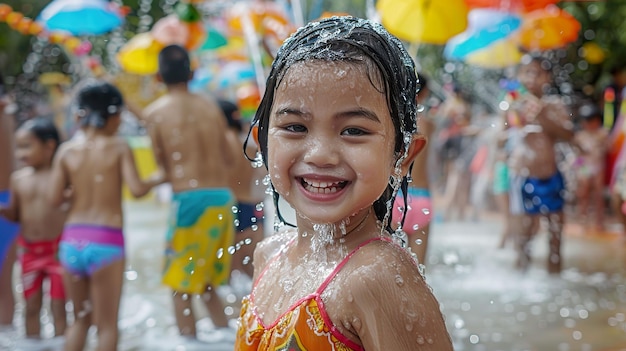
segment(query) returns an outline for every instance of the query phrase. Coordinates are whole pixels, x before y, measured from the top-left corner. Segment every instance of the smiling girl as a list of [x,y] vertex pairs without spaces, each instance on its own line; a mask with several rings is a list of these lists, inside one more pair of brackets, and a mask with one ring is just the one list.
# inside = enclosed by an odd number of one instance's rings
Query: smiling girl
[[368,21],[349,17],[335,17],[311,24],[301,29],[285,42],[272,66],[265,94],[254,120],[254,133],[270,177],[275,203],[281,195],[297,212],[295,228],[283,230],[260,243],[254,254],[255,279],[252,292],[243,302],[235,350],[453,350],[439,306],[410,253],[400,245],[405,234],[393,235],[390,224],[393,198],[401,187],[406,189],[406,177],[411,164],[424,145],[424,139],[416,134],[416,106],[417,80],[413,62],[399,41],[390,35],[380,26]]

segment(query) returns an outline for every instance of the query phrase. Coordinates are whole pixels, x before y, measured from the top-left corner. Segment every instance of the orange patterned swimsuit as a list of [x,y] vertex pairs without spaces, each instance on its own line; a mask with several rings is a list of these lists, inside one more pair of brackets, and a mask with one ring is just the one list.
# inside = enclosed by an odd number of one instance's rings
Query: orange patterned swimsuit
[[[243,299],[239,325],[235,347],[236,351],[258,350],[267,351],[273,350],[290,351],[364,351],[363,347],[352,341],[340,333],[327,314],[321,296],[324,290],[349,259],[362,247],[375,240],[386,240],[382,238],[373,238],[361,244],[347,255],[314,293],[302,298],[295,303],[273,323],[269,325],[265,325],[257,313],[254,304],[254,290],[256,281],[250,296]],[[270,264],[268,264],[258,279],[264,275]],[[278,258],[280,253],[273,257],[272,261]]]

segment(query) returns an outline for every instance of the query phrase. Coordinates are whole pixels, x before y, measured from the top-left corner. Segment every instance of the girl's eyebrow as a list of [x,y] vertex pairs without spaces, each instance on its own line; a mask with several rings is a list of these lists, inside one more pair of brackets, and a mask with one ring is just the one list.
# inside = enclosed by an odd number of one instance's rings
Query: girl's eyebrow
[[[378,118],[377,114],[370,110],[365,108],[356,108],[356,109],[344,111],[340,112],[335,115],[336,118],[342,118],[340,119],[355,117],[361,117],[380,123],[380,119]],[[281,115],[288,114],[298,116],[306,120],[311,119],[312,115],[308,112],[305,112],[294,108],[288,107],[278,109],[275,113],[276,116]]]
[[370,110],[365,108],[360,107],[355,109],[341,112],[336,115],[336,116],[340,118],[361,117],[380,123],[380,119],[378,118],[377,114]]

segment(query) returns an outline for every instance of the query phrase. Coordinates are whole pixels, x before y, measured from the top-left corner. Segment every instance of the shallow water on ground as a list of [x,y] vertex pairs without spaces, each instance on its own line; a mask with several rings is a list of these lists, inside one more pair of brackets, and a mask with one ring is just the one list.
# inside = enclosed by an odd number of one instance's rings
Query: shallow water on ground
[[[626,243],[619,235],[608,233],[592,235],[569,230],[564,239],[564,269],[560,276],[550,276],[545,271],[547,239],[544,233],[534,239],[532,266],[525,274],[514,270],[514,253],[511,248],[497,249],[501,224],[496,219],[482,222],[460,223],[433,223],[426,277],[441,305],[456,351],[527,351],[626,350]],[[213,325],[198,300],[194,310],[198,319],[199,341],[184,340],[177,335],[169,290],[160,284],[163,241],[168,208],[151,201],[127,203],[126,243],[127,247],[127,269],[121,309],[119,350],[217,350],[233,350],[232,335],[213,331]],[[0,330],[0,350],[61,350],[61,340],[49,339],[53,332],[49,316],[42,314],[44,340],[38,343],[28,342],[22,338],[21,301],[18,307],[15,330]],[[219,293],[227,304],[226,311],[234,324],[239,312],[239,302],[250,286],[250,281],[238,275],[233,281],[233,286],[220,288]],[[95,336],[91,333],[89,350],[93,349]]]

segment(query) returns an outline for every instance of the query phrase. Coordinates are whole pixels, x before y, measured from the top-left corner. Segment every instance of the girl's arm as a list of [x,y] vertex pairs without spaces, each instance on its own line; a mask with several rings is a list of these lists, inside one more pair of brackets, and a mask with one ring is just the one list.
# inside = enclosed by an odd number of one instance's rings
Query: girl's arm
[[59,207],[67,200],[66,193],[69,183],[69,178],[64,159],[66,158],[67,150],[62,144],[54,157],[50,180],[50,186],[48,194],[49,200],[52,205],[56,207]]
[[163,173],[160,169],[146,180],[141,179],[138,172],[133,154],[131,149],[126,142],[122,142],[121,145],[122,150],[121,163],[122,178],[127,185],[132,195],[137,198],[145,195],[155,186],[164,182],[164,178]]

